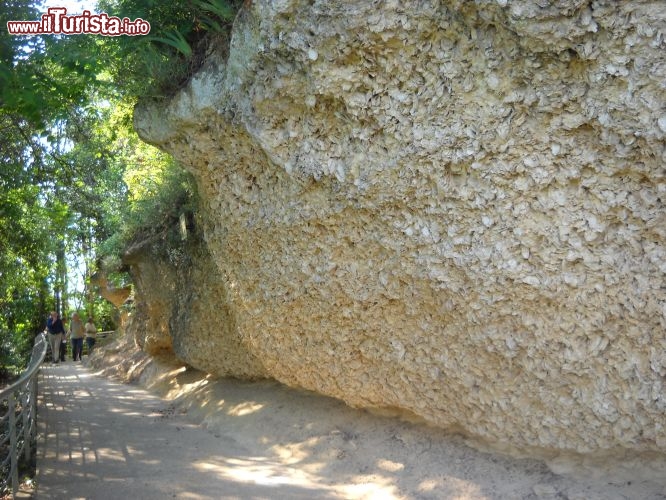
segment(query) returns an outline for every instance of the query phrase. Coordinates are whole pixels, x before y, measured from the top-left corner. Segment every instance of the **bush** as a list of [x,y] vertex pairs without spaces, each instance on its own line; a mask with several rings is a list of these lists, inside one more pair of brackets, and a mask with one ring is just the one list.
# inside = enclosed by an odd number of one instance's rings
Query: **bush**
[[191,221],[197,208],[197,196],[195,183],[193,177],[173,161],[169,159],[162,170],[149,179],[143,178],[143,183],[140,187],[141,195],[131,200],[121,223],[121,230],[103,243],[98,254],[106,273],[123,270],[122,256],[127,249],[149,239],[155,239],[158,244],[152,246],[155,252],[176,262],[184,258],[180,233],[180,218],[183,214],[187,220]]
[[233,19],[242,2],[238,0],[192,0],[181,2],[158,2],[151,0],[101,0],[98,7],[111,15],[133,19],[141,18],[151,23],[151,36],[135,37],[111,37],[102,41],[105,51],[111,55],[109,69],[113,80],[123,93],[144,97],[158,97],[168,96],[181,87],[201,64],[211,34],[229,35]]

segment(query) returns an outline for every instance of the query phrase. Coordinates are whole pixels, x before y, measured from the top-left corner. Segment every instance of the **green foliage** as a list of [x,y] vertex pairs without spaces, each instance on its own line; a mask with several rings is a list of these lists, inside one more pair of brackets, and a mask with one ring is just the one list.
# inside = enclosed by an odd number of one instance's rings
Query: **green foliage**
[[180,258],[179,253],[182,244],[178,225],[181,214],[185,214],[189,219],[196,210],[197,200],[196,188],[192,176],[179,166],[169,157],[164,157],[165,162],[157,170],[154,163],[151,173],[147,173],[145,169],[129,170],[126,178],[130,187],[130,201],[124,214],[119,232],[107,240],[100,246],[99,255],[103,260],[107,271],[122,269],[122,254],[133,245],[152,240],[160,243],[153,248],[158,248],[176,264]]
[[104,113],[103,119],[84,127],[88,139],[74,148],[71,152],[78,158],[92,156],[94,151],[101,151],[106,167],[106,175],[114,171],[114,182],[122,182],[122,190],[116,185],[110,191],[117,194],[107,201],[108,207],[104,213],[97,214],[104,222],[107,231],[99,237],[98,260],[102,260],[107,272],[123,268],[122,255],[127,247],[141,240],[167,234],[181,212],[193,212],[196,201],[194,183],[191,176],[176,164],[171,156],[141,141],[131,126],[132,101],[115,101]]
[[11,0],[0,0],[0,104],[4,110],[18,114],[38,130],[46,131],[51,120],[67,116],[71,110],[87,104],[96,92],[110,93],[119,92],[127,96],[164,97],[179,88],[200,65],[207,46],[207,35],[212,32],[228,35],[233,18],[240,5],[240,0],[190,0],[182,2],[165,2],[154,0],[99,0],[98,10],[120,17],[141,18],[151,23],[151,36],[117,37],[89,36],[11,36],[6,33],[6,21],[11,20],[39,20],[39,12],[36,7],[37,1]]
[[115,330],[117,326],[114,318],[115,314],[115,309],[113,305],[107,301],[98,301],[94,302],[88,312],[94,319],[95,326],[97,327],[98,331],[106,331]]
[[90,290],[73,292],[67,283],[78,273],[86,282],[102,258],[119,270],[119,281],[123,281],[121,257],[127,247],[149,237],[161,242],[169,257],[178,260],[182,247],[176,224],[180,215],[194,212],[197,194],[191,177],[167,155],[141,142],[132,129],[132,109],[138,97],[163,97],[178,89],[201,64],[211,36],[227,36],[241,0],[187,0],[169,3],[158,0],[100,0],[97,11],[132,19],[141,18],[151,23],[151,36],[126,37],[76,36],[49,36],[17,37],[6,34],[7,20],[39,20],[38,0],[0,0],[0,367],[21,366],[27,358],[35,333],[43,329],[47,312],[52,309],[67,310],[71,307],[93,313],[100,328],[111,328],[113,324],[111,305],[91,295]]
[[96,83],[96,76],[105,66],[104,61],[92,47],[92,41],[89,37],[23,36],[10,36],[6,30],[6,21],[11,20],[39,20],[39,13],[36,7],[37,2],[0,0],[0,102],[3,112],[18,116],[29,125],[33,131],[42,132],[47,135],[49,123],[56,119],[63,119],[72,108],[84,104],[88,97],[91,86]]
[[[113,223],[115,214],[103,200],[122,198],[122,170],[114,170],[108,162],[89,149],[97,140],[92,123],[99,118],[97,113],[74,115],[70,122],[56,121],[51,127],[52,143],[47,143],[27,120],[3,108],[0,112],[0,363],[7,368],[11,366],[22,367],[27,359],[35,332],[43,330],[48,309],[63,309],[67,305],[68,255],[76,254],[86,256],[89,263],[93,261],[92,251],[97,242],[107,237],[118,228]],[[78,126],[87,133],[85,140],[69,149],[59,150],[58,145],[72,142]],[[120,207],[112,204],[113,208],[120,212]]]
[[212,13],[220,19],[228,22],[232,21],[236,13],[238,6],[223,0],[193,0],[193,4],[198,7],[202,11]]
[[42,325],[43,319],[46,315],[47,289],[46,282],[52,262],[51,258],[56,240],[48,237],[52,219],[59,212],[51,210],[47,196],[43,196],[40,185],[44,182],[45,170],[38,146],[31,141],[24,128],[26,123],[17,117],[0,111],[0,363],[5,372],[12,366],[21,367],[28,357],[31,345],[28,341]]
[[0,383],[6,383],[19,375],[28,363],[32,347],[30,340],[31,336],[22,330],[13,330],[9,331],[0,328]]
[[234,16],[241,4],[241,0],[191,0],[183,2],[164,2],[152,0],[101,0],[98,7],[111,15],[133,19],[141,18],[151,23],[150,37],[113,37],[100,40],[100,50],[107,55],[107,65],[109,76],[123,93],[144,97],[160,98],[169,95],[182,86],[202,62],[210,33],[220,33],[228,35]]
[[193,0],[193,4],[200,10],[199,19],[200,24],[205,30],[221,33],[225,31],[225,26],[233,21],[237,10],[237,5],[234,5],[224,0]]
[[143,197],[134,199],[128,212],[129,218],[126,222],[125,229],[129,235],[137,235],[141,237],[163,234],[167,230],[171,229],[177,222],[181,213],[190,213],[195,209],[196,197],[195,185],[190,175],[170,158],[159,178],[153,179],[152,186],[147,186],[144,182],[141,187],[145,190]]
[[163,37],[151,37],[150,40],[167,44],[174,48],[186,57],[190,57],[192,54],[192,49],[187,41],[183,35],[178,31],[173,31],[165,33]]

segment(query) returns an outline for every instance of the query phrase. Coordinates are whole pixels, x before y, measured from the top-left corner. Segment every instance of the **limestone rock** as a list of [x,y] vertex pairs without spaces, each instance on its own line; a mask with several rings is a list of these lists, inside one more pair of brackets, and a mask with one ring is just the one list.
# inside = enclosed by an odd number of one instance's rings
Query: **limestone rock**
[[119,308],[131,295],[131,287],[128,286],[124,287],[116,287],[109,283],[107,276],[100,272],[93,275],[90,280],[91,284],[97,287],[99,292],[102,297],[110,302],[115,308]]
[[135,286],[135,308],[125,331],[142,350],[154,356],[175,354],[179,358],[191,365],[210,372],[249,379],[266,378],[267,374],[259,361],[238,337],[233,311],[228,306],[227,287],[200,238],[194,233],[184,246],[185,254],[179,257],[164,251],[165,243],[153,238],[134,246],[124,257],[125,262],[130,265]]
[[[666,3],[659,1],[584,1],[538,2],[522,0],[483,2],[422,0],[394,1],[255,0],[236,18],[229,53],[214,53],[188,86],[168,103],[139,105],[134,123],[142,138],[174,154],[196,177],[202,198],[206,245],[216,268],[216,284],[191,285],[207,310],[228,310],[230,336],[260,367],[252,372],[342,399],[353,406],[403,409],[441,427],[452,427],[499,446],[531,451],[592,453],[619,450],[663,453],[666,449],[666,209],[666,131]],[[218,374],[248,375],[229,354],[211,346],[212,333],[199,330],[208,313],[198,312],[197,327],[169,333],[187,360]]]

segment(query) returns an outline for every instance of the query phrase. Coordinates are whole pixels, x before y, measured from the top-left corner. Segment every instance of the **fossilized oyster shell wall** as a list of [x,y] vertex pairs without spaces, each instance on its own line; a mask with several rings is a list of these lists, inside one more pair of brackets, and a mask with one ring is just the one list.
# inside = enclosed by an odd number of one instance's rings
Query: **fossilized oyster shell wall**
[[176,351],[180,357],[199,369],[223,376],[231,376],[248,379],[265,378],[267,375],[260,362],[238,335],[233,312],[228,305],[224,281],[198,235],[194,232],[176,252],[171,243],[171,252],[164,251],[167,244],[161,239],[153,237],[135,245],[125,254],[124,260],[131,268],[135,290],[134,299],[135,307],[123,327],[126,336],[144,351],[153,356],[167,355],[172,356]]
[[[203,201],[206,241],[221,278],[219,300],[233,313],[235,338],[259,359],[266,374],[285,383],[336,396],[355,406],[401,408],[439,426],[460,428],[489,442],[517,448],[585,452],[611,450],[666,451],[666,259],[665,162],[666,110],[666,3],[659,1],[364,1],[254,0],[236,19],[228,55],[221,46],[185,89],[167,103],[141,105],[134,122],[142,138],[174,154],[196,176]],[[228,374],[227,360],[202,342],[198,354],[175,349],[185,359]],[[196,347],[199,334],[194,329],[188,342]]]

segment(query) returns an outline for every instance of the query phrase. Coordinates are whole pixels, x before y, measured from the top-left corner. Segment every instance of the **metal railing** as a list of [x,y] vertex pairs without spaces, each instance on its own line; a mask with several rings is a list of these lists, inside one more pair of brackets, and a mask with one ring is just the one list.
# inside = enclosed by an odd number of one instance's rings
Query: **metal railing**
[[112,331],[107,331],[97,332],[96,336],[97,342],[102,341],[101,344],[103,345],[108,341],[112,340],[116,334],[116,330],[110,330]]
[[18,493],[19,483],[19,457],[23,454],[24,461],[29,462],[31,458],[36,436],[36,425],[38,377],[39,369],[45,357],[47,350],[46,334],[42,333],[36,337],[28,367],[18,380],[0,392],[0,470],[3,474],[0,478],[0,493],[5,494],[11,490],[12,498]]

